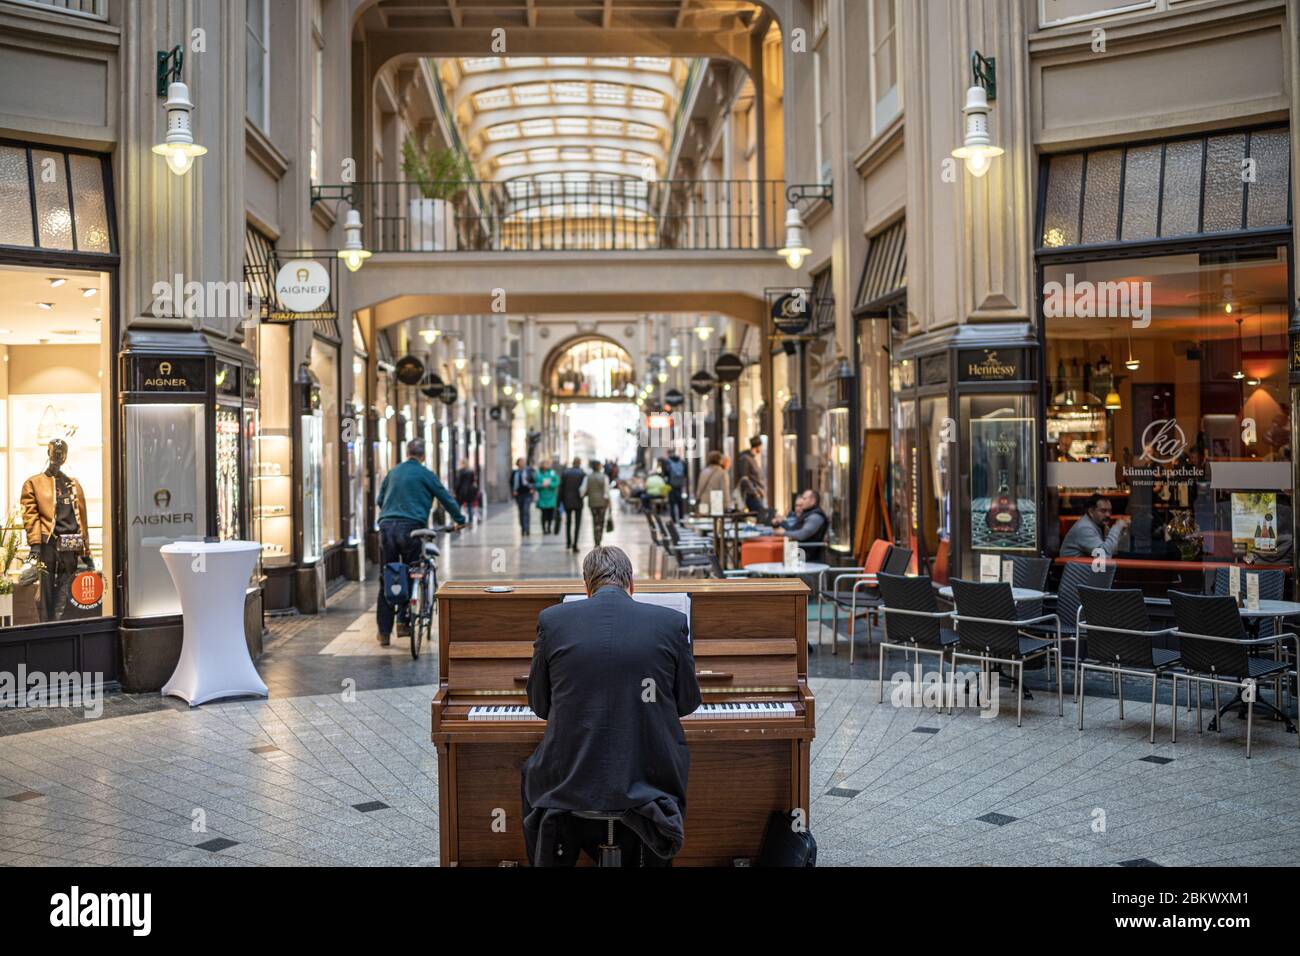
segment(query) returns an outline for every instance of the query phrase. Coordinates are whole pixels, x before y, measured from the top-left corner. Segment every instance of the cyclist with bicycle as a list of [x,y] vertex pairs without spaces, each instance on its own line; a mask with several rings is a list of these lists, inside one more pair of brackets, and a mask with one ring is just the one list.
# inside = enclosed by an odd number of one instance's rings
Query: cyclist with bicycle
[[[466,519],[453,497],[433,472],[425,466],[425,442],[419,438],[406,443],[407,459],[385,476],[378,494],[381,566],[398,561],[412,567],[421,560],[421,540],[411,537],[411,531],[426,528],[435,498],[446,510],[458,527],[466,524]],[[394,608],[382,594],[377,603],[378,640],[382,647],[390,644],[394,621]],[[409,627],[408,608],[404,604],[400,612],[402,626]]]

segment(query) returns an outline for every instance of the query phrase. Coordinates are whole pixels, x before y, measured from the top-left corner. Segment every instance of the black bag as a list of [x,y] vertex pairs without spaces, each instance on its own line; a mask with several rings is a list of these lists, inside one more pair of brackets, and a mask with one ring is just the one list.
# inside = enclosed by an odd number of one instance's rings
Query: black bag
[[612,516],[607,519],[606,526],[606,533],[614,533],[614,522]]
[[815,839],[807,829],[799,830],[794,829],[794,815],[775,810],[770,817],[758,863],[759,867],[791,867],[800,868],[816,866],[817,850]]
[[410,602],[410,582],[409,567],[404,563],[399,561],[389,563],[384,566],[381,573],[382,588],[381,599],[385,601],[395,609],[399,609]]

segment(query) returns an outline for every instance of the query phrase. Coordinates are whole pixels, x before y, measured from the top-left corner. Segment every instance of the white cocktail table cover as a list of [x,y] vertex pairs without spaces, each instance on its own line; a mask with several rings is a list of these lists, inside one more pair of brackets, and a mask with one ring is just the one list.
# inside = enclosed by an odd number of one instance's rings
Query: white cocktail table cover
[[261,546],[256,542],[228,541],[220,542],[178,542],[162,546],[160,552],[179,593],[183,617],[183,648],[176,668],[161,694],[180,697],[192,706],[227,697],[252,695],[267,696],[269,690],[258,674],[249,654],[244,631],[245,594]]

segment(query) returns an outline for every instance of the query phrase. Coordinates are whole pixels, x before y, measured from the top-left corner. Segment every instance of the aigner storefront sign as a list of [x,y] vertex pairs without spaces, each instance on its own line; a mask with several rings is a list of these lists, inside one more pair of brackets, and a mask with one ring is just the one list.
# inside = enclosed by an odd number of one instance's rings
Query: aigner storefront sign
[[135,359],[135,390],[150,392],[205,392],[205,361],[201,358],[169,358],[150,356],[142,356]]
[[275,280],[275,297],[279,307],[271,310],[269,318],[277,320],[292,320],[300,318],[324,318],[332,315],[327,305],[330,297],[331,285],[330,273],[318,260],[296,259],[286,263],[278,270]]
[[1017,348],[1011,349],[971,349],[958,351],[958,374],[960,382],[996,382],[1025,380],[1027,376],[1027,361],[1026,350]]

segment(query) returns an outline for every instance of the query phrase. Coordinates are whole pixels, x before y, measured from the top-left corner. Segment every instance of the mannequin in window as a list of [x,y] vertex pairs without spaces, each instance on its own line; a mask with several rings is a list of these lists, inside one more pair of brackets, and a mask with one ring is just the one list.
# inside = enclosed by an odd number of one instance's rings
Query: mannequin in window
[[55,439],[48,444],[48,466],[44,471],[24,481],[20,498],[26,537],[33,556],[42,563],[40,618],[46,622],[61,618],[67,602],[72,579],[76,572],[79,558],[89,569],[94,567],[90,549],[84,491],[77,480],[64,474],[62,467],[67,460],[68,446],[62,439]]

